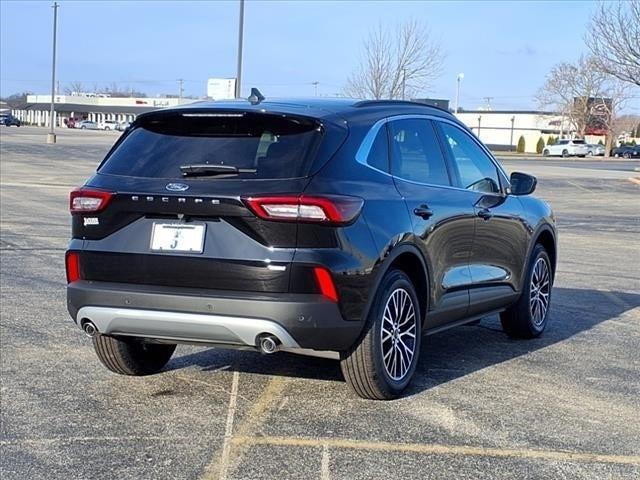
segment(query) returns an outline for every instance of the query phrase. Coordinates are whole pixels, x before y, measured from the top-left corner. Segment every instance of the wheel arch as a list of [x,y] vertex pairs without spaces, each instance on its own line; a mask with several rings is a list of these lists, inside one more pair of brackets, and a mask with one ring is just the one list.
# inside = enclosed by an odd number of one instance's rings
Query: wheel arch
[[378,271],[371,287],[366,306],[363,313],[363,319],[366,319],[372,306],[382,280],[387,272],[394,268],[402,271],[409,277],[413,284],[417,294],[422,318],[423,326],[426,318],[429,305],[430,291],[430,280],[429,269],[423,255],[417,247],[411,244],[402,244],[395,247],[377,267]]
[[548,225],[543,225],[536,233],[533,237],[533,240],[529,249],[528,258],[536,244],[540,244],[544,247],[551,261],[553,278],[555,278],[557,263],[557,243],[555,234]]

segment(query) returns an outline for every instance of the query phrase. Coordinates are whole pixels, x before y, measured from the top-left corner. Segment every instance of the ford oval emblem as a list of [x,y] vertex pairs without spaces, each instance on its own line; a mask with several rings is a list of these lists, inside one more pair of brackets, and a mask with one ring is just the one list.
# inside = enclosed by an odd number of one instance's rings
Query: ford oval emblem
[[170,191],[178,192],[182,192],[187,190],[190,186],[185,184],[179,183],[168,183],[165,188]]

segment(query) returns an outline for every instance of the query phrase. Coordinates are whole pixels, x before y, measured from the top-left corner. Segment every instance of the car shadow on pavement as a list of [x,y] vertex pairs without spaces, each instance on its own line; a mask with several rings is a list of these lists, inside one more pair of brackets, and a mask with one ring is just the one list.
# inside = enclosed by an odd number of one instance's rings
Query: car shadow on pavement
[[[584,289],[554,288],[549,323],[545,332],[541,337],[530,340],[511,339],[503,332],[497,315],[484,318],[480,323],[458,327],[424,338],[418,367],[412,383],[403,396],[409,396],[494,365],[499,364],[566,340],[601,323],[619,316],[627,311],[640,306],[640,294]],[[272,355],[264,355],[253,351],[208,349],[199,352],[174,358],[168,365],[169,371],[197,365],[204,370],[214,371],[223,368],[248,373],[344,382],[338,361],[292,354],[283,352]]]

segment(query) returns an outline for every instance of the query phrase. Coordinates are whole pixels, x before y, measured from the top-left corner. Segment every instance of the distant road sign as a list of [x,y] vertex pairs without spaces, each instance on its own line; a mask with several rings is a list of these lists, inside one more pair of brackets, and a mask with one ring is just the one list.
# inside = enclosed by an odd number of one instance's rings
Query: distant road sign
[[235,99],[235,90],[236,78],[209,78],[207,84],[207,96],[215,100]]

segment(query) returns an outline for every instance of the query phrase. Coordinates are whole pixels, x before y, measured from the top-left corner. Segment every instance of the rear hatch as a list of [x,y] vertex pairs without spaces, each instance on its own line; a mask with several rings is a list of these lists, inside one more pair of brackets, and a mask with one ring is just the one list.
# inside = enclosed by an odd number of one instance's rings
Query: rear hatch
[[257,292],[290,292],[291,266],[297,242],[298,226],[296,222],[266,220],[251,210],[250,198],[301,195],[311,176],[332,154],[346,136],[345,128],[303,116],[250,111],[190,110],[160,111],[141,116],[114,146],[88,183],[72,196],[73,238],[84,239],[81,257],[82,277],[87,280]]

